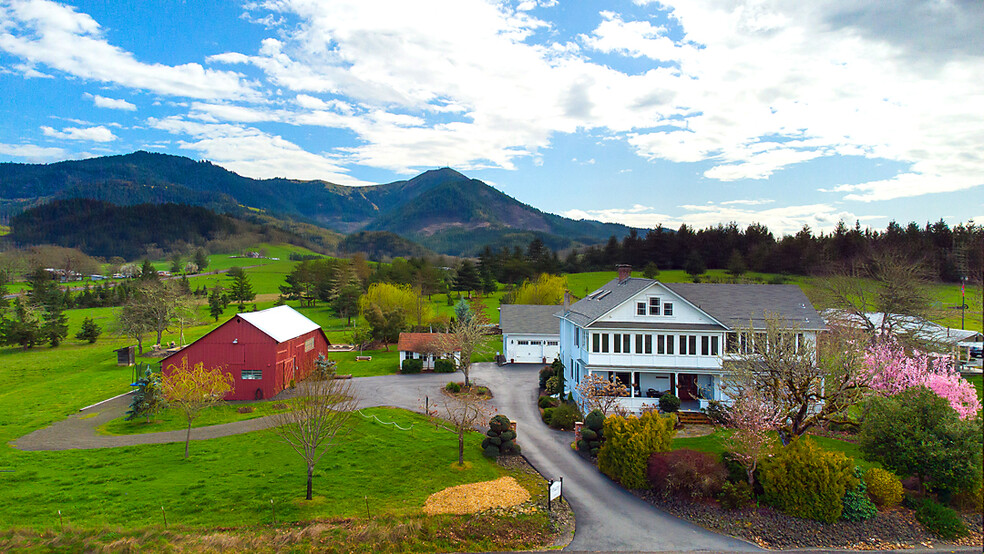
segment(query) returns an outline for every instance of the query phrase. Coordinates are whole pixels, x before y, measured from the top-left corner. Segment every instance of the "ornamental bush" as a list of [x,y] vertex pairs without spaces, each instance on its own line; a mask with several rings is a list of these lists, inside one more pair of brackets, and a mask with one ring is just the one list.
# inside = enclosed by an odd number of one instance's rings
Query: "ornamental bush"
[[482,443],[483,452],[489,457],[496,457],[500,455],[519,453],[520,449],[519,445],[514,442],[517,436],[515,431],[512,430],[509,418],[503,415],[497,415],[492,417],[489,423],[489,429],[486,433],[486,437]]
[[546,382],[546,387],[545,389],[548,394],[558,394],[563,391],[561,391],[561,382],[558,376],[555,375],[548,378]]
[[930,532],[944,539],[957,539],[967,535],[968,531],[964,523],[954,510],[928,499],[923,499],[917,506],[915,515],[917,520]]
[[541,419],[545,424],[550,425],[555,407],[549,407],[545,409],[541,415]]
[[812,440],[807,437],[800,437],[777,451],[772,457],[764,459],[761,465],[761,478],[766,502],[783,512],[793,516],[829,523],[835,521],[841,516],[843,509],[842,499],[847,491],[857,486],[859,480],[853,476],[853,464],[843,453],[826,451],[821,448]]
[[578,449],[592,455],[597,456],[600,448],[604,440],[604,425],[605,417],[602,411],[596,409],[589,413],[584,420],[584,425],[581,429],[581,439],[577,445]]
[[669,413],[678,412],[682,401],[676,396],[669,393],[664,393],[659,399],[659,407],[662,412]]
[[683,449],[666,452],[654,452],[649,457],[647,474],[653,490],[664,497],[675,496],[691,499],[715,498],[721,491],[728,474],[727,469],[714,455],[689,449]]
[[423,361],[420,359],[407,359],[402,362],[401,371],[402,374],[417,374],[421,372],[423,367]]
[[581,415],[579,410],[574,404],[566,403],[562,403],[553,409],[549,425],[557,429],[572,430],[576,421],[581,420]]
[[737,510],[748,506],[752,504],[754,500],[751,488],[746,481],[733,482],[727,481],[722,486],[721,491],[718,496],[722,508],[726,510]]
[[603,430],[605,440],[598,453],[598,464],[601,471],[627,488],[632,489],[648,488],[647,467],[650,455],[655,452],[665,452],[670,449],[675,430],[676,416],[663,416],[655,412],[648,412],[638,417],[632,416],[625,417],[614,415],[605,419]]
[[864,480],[867,487],[867,494],[874,502],[877,505],[884,508],[891,508],[901,503],[903,496],[903,487],[900,479],[890,472],[880,468],[872,467],[864,475]]
[[539,372],[539,389],[545,389],[547,380],[551,377],[556,375],[556,373],[551,366],[544,366]]
[[434,363],[434,371],[437,373],[453,373],[455,370],[454,364],[451,360],[445,359],[437,359]]
[[538,401],[538,407],[541,409],[545,409],[549,407],[553,407],[557,405],[559,401],[558,400],[548,396],[541,396]]
[[847,491],[842,500],[843,506],[841,518],[850,521],[863,521],[875,516],[878,510],[867,495],[867,488],[861,468],[855,466],[854,471],[854,476],[858,481],[858,485],[854,488]]
[[456,382],[448,382],[445,387],[446,391],[456,394],[461,392],[461,385]]

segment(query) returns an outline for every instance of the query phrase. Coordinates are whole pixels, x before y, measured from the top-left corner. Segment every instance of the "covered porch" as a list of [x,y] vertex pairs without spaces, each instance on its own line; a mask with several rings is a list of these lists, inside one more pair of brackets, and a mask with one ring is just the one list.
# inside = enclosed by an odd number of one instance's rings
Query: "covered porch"
[[628,412],[639,412],[646,406],[658,405],[659,399],[663,394],[673,394],[682,400],[680,410],[696,412],[708,407],[710,400],[719,401],[723,399],[721,392],[721,375],[704,372],[649,371],[622,369],[601,370],[593,369],[587,373],[599,375],[608,380],[621,382],[629,391],[628,396],[620,398],[620,403]]

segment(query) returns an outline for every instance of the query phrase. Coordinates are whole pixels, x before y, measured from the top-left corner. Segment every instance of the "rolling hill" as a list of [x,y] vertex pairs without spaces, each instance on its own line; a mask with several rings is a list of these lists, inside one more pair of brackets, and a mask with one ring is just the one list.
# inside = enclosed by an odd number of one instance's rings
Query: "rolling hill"
[[520,202],[478,180],[471,179],[449,168],[428,171],[410,180],[363,187],[350,187],[322,181],[303,181],[284,178],[254,179],[244,177],[211,163],[183,157],[139,151],[131,154],[45,164],[0,164],[0,223],[28,208],[55,199],[81,198],[107,201],[120,205],[179,203],[205,207],[221,213],[239,214],[249,212],[315,225],[346,234],[361,231],[388,231],[437,252],[456,255],[472,255],[488,244],[499,246],[525,245],[535,236],[553,248],[602,243],[613,235],[621,237],[630,231],[626,226],[589,221],[578,221],[543,212]]

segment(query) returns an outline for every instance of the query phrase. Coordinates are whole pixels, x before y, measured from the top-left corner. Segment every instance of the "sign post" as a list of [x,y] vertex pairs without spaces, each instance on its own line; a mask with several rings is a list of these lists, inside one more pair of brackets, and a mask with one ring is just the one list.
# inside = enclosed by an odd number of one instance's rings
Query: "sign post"
[[558,480],[549,480],[548,491],[548,511],[552,511],[552,502],[553,500],[562,496],[563,480],[562,477]]

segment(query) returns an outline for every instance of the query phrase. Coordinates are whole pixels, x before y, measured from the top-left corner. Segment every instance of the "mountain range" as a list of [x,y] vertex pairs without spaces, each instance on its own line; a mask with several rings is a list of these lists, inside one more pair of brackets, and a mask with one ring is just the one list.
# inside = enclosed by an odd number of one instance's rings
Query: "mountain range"
[[536,236],[553,249],[601,243],[613,235],[620,238],[630,232],[627,226],[584,220],[574,220],[541,211],[522,203],[479,180],[471,179],[448,167],[427,171],[409,180],[360,187],[346,186],[319,180],[309,181],[281,178],[252,180],[206,161],[196,161],[185,157],[140,151],[129,154],[43,164],[0,163],[0,221],[6,221],[15,214],[51,200],[77,198],[100,200],[120,205],[178,203],[208,208],[223,214],[260,213],[286,220],[312,224],[343,234],[362,232],[391,232],[435,252],[456,255],[473,255],[487,244],[510,247],[526,245]]

